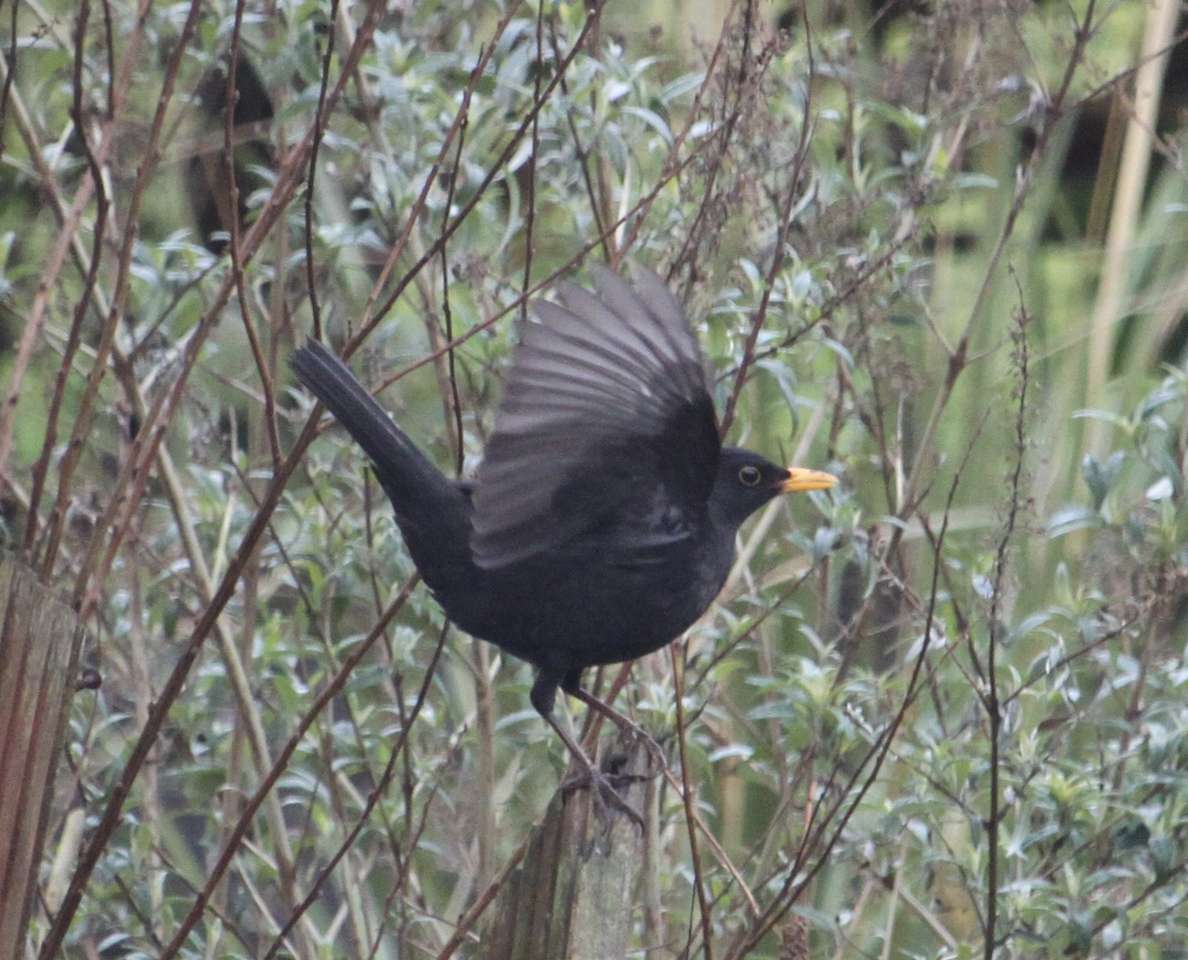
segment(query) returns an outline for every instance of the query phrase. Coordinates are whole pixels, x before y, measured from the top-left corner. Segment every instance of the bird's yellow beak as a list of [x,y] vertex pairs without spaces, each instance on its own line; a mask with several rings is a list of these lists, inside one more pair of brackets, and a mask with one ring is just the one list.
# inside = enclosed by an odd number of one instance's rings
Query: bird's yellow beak
[[830,489],[839,483],[838,478],[831,474],[826,472],[797,467],[790,467],[787,472],[788,476],[780,485],[779,489],[781,493],[803,492]]

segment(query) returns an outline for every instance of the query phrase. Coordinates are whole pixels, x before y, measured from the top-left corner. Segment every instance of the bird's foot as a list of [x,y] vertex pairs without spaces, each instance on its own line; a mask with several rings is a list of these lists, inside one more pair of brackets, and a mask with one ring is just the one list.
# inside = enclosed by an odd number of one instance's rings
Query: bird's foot
[[627,760],[621,757],[610,758],[610,770],[603,771],[596,768],[583,748],[553,716],[551,710],[551,694],[555,692],[555,686],[544,685],[540,677],[533,689],[533,704],[557,734],[570,752],[577,770],[576,774],[565,779],[561,785],[562,792],[566,793],[583,788],[591,789],[592,801],[599,816],[609,824],[608,807],[619,811],[644,830],[645,822],[641,814],[622,797],[615,787],[620,786],[626,787],[650,778],[639,774],[621,772]]
[[568,778],[560,784],[560,789],[566,794],[581,789],[591,789],[592,799],[601,819],[606,819],[608,808],[619,812],[626,816],[643,831],[645,827],[644,817],[620,794],[619,789],[651,778],[640,774],[620,773],[605,773],[590,766],[586,770]]
[[667,771],[667,762],[663,751],[657,742],[645,729],[609,704],[579,688],[572,694],[593,710],[610,720],[624,735],[632,737],[642,743],[649,756],[649,770],[643,779],[651,779]]

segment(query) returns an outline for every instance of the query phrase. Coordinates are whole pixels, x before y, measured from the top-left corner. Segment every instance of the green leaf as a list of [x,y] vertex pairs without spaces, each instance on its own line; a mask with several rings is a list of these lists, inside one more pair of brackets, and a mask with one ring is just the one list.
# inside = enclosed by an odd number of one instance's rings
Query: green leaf
[[1125,459],[1125,454],[1121,451],[1114,451],[1103,465],[1093,454],[1086,454],[1082,461],[1082,474],[1093,498],[1095,510],[1100,510],[1117,477]]
[[1073,411],[1072,419],[1088,419],[1113,425],[1128,431],[1132,430],[1130,421],[1125,417],[1112,411],[1095,408],[1084,408]]
[[1102,526],[1104,522],[1097,511],[1080,505],[1070,505],[1059,509],[1050,516],[1046,524],[1045,531],[1050,539],[1055,539],[1078,530],[1098,528]]

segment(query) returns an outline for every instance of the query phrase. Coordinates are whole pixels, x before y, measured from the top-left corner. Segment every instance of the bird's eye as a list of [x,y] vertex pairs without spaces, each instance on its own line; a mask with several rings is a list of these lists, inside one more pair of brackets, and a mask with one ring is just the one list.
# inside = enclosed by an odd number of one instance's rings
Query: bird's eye
[[738,479],[744,486],[751,487],[757,486],[761,479],[761,472],[756,466],[748,464],[741,467],[738,473]]

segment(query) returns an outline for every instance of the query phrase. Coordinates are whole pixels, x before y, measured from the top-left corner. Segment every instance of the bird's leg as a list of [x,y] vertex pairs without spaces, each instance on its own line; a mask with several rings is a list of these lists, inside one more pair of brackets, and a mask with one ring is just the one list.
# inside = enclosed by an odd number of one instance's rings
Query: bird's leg
[[575,739],[550,715],[544,718],[557,733],[573,756],[581,770],[577,775],[566,779],[560,785],[562,790],[566,792],[587,787],[591,788],[596,805],[604,810],[607,805],[619,810],[643,830],[646,824],[640,813],[621,796],[611,778],[597,768],[585,753]]
[[581,771],[576,778],[571,778],[562,784],[562,790],[570,790],[585,786],[593,787],[593,795],[597,804],[601,806],[608,802],[627,816],[643,830],[644,821],[642,816],[620,796],[610,778],[595,767],[580,745],[552,714],[558,683],[556,677],[542,671],[537,677],[530,694],[530,699],[534,707],[546,722],[553,728],[573,757]]
[[566,693],[578,699],[616,725],[623,734],[628,734],[641,740],[656,768],[647,775],[649,779],[667,770],[667,763],[662,749],[653,737],[640,726],[608,703],[591,694],[578,686],[571,688],[562,686]]

